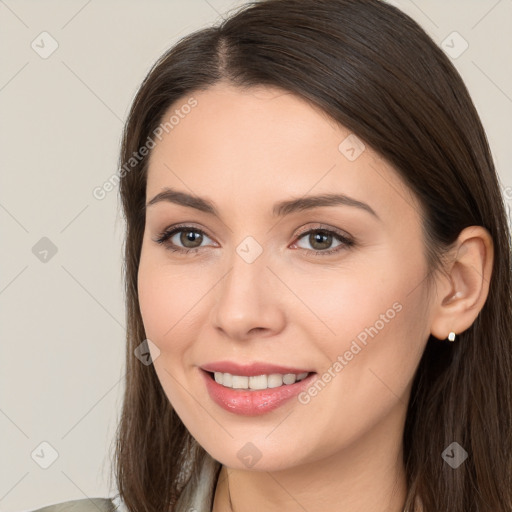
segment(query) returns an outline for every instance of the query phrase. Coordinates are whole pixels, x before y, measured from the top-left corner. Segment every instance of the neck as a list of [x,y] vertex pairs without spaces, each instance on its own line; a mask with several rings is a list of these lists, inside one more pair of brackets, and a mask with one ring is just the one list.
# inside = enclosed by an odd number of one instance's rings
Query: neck
[[268,512],[287,511],[321,510],[325,512],[366,512],[370,510],[378,512],[402,512],[407,491],[405,473],[402,460],[402,428],[397,428],[397,418],[393,419],[389,417],[353,443],[328,457],[320,458],[309,463],[277,471],[231,469],[223,466],[220,473],[214,500],[213,512],[247,512],[255,510],[264,510]]

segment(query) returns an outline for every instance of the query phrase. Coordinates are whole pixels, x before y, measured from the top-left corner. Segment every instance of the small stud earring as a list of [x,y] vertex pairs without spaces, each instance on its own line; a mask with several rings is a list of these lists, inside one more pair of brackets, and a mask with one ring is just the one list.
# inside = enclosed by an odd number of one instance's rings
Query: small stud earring
[[448,339],[450,342],[454,342],[455,340],[456,335],[454,331],[450,332],[448,336]]

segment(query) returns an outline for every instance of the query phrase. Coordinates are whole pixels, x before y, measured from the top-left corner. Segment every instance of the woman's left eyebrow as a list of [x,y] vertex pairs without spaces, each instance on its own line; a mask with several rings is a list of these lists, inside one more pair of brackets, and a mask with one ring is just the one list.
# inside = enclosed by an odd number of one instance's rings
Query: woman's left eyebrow
[[339,205],[355,207],[366,211],[378,219],[381,220],[375,211],[368,204],[343,194],[320,194],[322,195],[309,196],[305,196],[295,199],[283,201],[276,204],[273,208],[273,216],[285,216],[297,211],[328,206],[341,206]]

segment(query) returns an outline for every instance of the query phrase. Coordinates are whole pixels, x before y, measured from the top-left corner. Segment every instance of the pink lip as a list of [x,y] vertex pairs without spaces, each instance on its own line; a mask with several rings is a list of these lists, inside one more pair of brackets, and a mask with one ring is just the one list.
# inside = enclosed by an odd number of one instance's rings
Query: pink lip
[[[211,374],[201,368],[199,370],[205,381],[206,387],[211,399],[218,405],[228,411],[239,415],[248,416],[255,416],[264,414],[277,408],[297,395],[308,388],[311,384],[313,379],[315,379],[316,373],[312,373],[302,380],[293,384],[262,390],[247,390],[227,388],[218,383],[213,379]],[[296,371],[274,371],[275,367],[271,367],[274,369],[269,373],[296,373]],[[260,373],[252,373],[255,375],[259,375],[267,373],[267,371]],[[238,372],[234,375],[240,375]]]
[[295,368],[256,362],[246,365],[242,365],[229,361],[220,361],[201,366],[202,369],[208,372],[216,372],[229,373],[233,375],[246,376],[253,376],[273,374],[284,374],[291,373],[298,374],[306,372],[308,373],[314,370],[312,370]]

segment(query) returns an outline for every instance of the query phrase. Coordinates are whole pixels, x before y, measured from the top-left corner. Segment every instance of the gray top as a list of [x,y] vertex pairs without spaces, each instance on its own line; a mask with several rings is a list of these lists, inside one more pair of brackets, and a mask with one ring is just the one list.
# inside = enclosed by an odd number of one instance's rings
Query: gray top
[[[113,499],[103,498],[84,498],[86,499],[81,499],[63,502],[41,508],[33,511],[34,512],[109,512],[117,511],[121,512],[122,508],[116,509]],[[124,511],[126,511],[125,507]]]
[[[207,456],[199,475],[192,477],[189,483],[184,489],[175,507],[175,512],[189,512],[192,508],[197,512],[211,512],[210,505],[216,485],[215,476],[215,472],[220,464],[209,456]],[[130,512],[118,494],[112,498],[87,498],[63,502],[43,507],[29,512]]]

